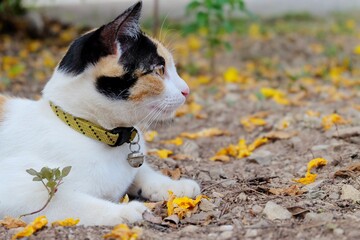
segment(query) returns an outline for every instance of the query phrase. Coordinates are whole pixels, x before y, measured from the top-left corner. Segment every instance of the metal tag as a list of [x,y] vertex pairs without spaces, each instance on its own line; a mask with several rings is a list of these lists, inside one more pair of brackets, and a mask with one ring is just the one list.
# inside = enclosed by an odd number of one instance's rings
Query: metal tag
[[145,156],[143,153],[139,152],[131,152],[133,153],[129,153],[127,158],[128,162],[129,163],[131,167],[137,168],[141,166],[144,162]]

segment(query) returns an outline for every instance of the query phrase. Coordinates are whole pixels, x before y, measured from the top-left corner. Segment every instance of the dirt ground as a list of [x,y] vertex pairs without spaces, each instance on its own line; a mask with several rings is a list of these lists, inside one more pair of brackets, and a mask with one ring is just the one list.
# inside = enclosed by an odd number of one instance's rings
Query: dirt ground
[[[186,154],[188,159],[175,160],[170,156],[164,159],[154,156],[148,158],[153,167],[160,170],[180,168],[183,177],[195,179],[201,184],[202,193],[210,199],[201,203],[196,213],[181,220],[177,226],[167,226],[145,221],[133,225],[142,227],[143,233],[139,239],[333,239],[360,239],[360,193],[359,168],[349,169],[339,177],[333,175],[339,170],[360,162],[360,74],[359,55],[354,54],[354,48],[360,43],[358,22],[354,19],[355,27],[349,24],[349,31],[340,29],[344,22],[313,20],[287,22],[281,19],[264,26],[266,30],[255,31],[256,25],[250,26],[248,34],[232,38],[235,47],[231,56],[220,52],[217,57],[219,74],[215,84],[198,83],[198,79],[206,74],[206,70],[200,70],[193,76],[186,74],[188,58],[198,63],[201,54],[190,52],[190,57],[180,51],[176,52],[180,67],[193,90],[188,106],[195,102],[201,110],[187,110],[169,126],[158,125],[153,127],[159,134],[149,145],[149,149],[170,149],[176,154]],[[19,60],[25,67],[25,72],[17,76],[17,80],[2,85],[3,91],[17,95],[37,98],[44,83],[51,73],[52,59],[59,59],[66,46],[53,48],[49,39],[44,48],[28,53],[27,57]],[[238,142],[241,137],[250,142],[272,131],[294,133],[289,137],[271,139],[265,144],[254,150],[250,156],[239,159],[232,157],[226,162],[209,160],[219,149]],[[74,227],[47,227],[28,239],[100,239],[112,229],[104,226],[89,227],[78,226]],[[225,135],[192,139],[183,138],[184,143],[179,146],[160,143],[161,141],[175,138],[184,132],[196,132],[208,128],[218,128],[230,133]],[[315,158],[324,158],[329,162],[324,166],[311,171],[318,174],[315,182],[307,186],[293,181],[305,175],[308,161]],[[255,127],[251,132],[240,123],[241,118],[265,111],[266,125]],[[11,38],[2,48],[2,57],[14,54],[30,44],[21,38]],[[258,93],[264,88],[282,89],[290,103],[283,105]],[[322,124],[323,117],[336,112],[347,121],[343,124],[336,124],[326,131]],[[223,72],[232,65],[239,70],[234,81],[223,81]],[[0,239],[9,239],[16,231],[0,228]],[[288,189],[290,186],[299,191],[275,195],[273,189]],[[44,75],[41,81],[32,79]],[[337,25],[339,30],[331,30]],[[2,35],[3,40],[10,37]],[[44,60],[50,54],[50,60]]]

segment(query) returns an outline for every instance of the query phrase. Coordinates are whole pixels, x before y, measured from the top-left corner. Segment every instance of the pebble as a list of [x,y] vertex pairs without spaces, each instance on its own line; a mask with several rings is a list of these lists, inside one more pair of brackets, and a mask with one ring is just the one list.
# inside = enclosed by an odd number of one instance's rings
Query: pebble
[[315,222],[319,223],[324,222],[328,222],[332,221],[333,217],[333,214],[331,213],[319,213],[319,214],[312,212],[310,212],[306,214],[304,220],[306,222]]
[[248,229],[245,234],[245,237],[256,237],[258,235],[258,231],[255,229]]
[[204,172],[200,172],[198,176],[198,179],[205,181],[211,181],[212,180],[210,176],[206,173]]
[[199,145],[194,141],[190,140],[186,140],[184,144],[180,147],[180,150],[183,154],[191,156],[195,158],[198,158],[199,156]]
[[348,185],[346,184],[342,186],[341,193],[341,199],[350,199],[354,201],[356,201],[360,200],[360,191],[356,189],[351,185]]
[[186,233],[190,233],[198,231],[200,227],[193,225],[189,225],[185,227],[180,231]]
[[236,180],[227,180],[229,181],[225,181],[221,183],[221,186],[227,188],[225,187],[230,187],[234,186],[237,182]]
[[334,232],[335,235],[343,235],[344,234],[344,230],[340,228],[335,228],[333,232]]
[[232,237],[233,233],[232,231],[224,231],[226,232],[222,232],[219,237],[219,239],[230,239]]
[[262,207],[258,205],[254,205],[252,208],[252,211],[257,214],[261,213],[263,210],[263,208]]
[[217,167],[215,168],[211,168],[209,172],[210,176],[213,180],[218,179],[221,177],[219,176],[223,176],[225,175],[223,169],[221,167]]
[[306,189],[308,191],[312,191],[317,189],[321,186],[324,181],[325,180],[319,180],[317,181],[316,181],[305,186],[304,189]]
[[338,193],[334,192],[330,194],[329,197],[330,199],[334,200],[338,200],[340,196]]
[[268,201],[270,202],[267,202],[263,211],[264,214],[271,220],[279,219],[281,220],[286,219],[290,219],[292,216],[292,214],[285,208],[279,205],[272,201]]
[[316,145],[312,147],[311,150],[314,151],[319,151],[328,149],[330,146],[331,145]]
[[254,161],[260,165],[265,166],[270,164],[273,158],[273,153],[269,151],[265,150],[258,150],[255,152],[249,157],[247,159],[248,162],[252,162]]
[[247,195],[243,192],[241,192],[238,196],[239,200],[244,201],[248,200],[247,199]]
[[223,231],[221,232],[226,231],[231,231],[235,228],[231,225],[223,225],[219,227],[219,231]]
[[204,198],[203,200],[202,198],[200,205],[199,204],[200,210],[201,210],[206,212],[214,210],[215,206],[216,207],[213,203],[208,200]]

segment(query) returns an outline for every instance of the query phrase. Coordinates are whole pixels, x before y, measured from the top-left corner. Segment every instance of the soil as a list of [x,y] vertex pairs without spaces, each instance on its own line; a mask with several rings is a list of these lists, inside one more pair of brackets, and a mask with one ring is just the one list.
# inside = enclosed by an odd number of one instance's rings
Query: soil
[[[347,86],[341,83],[336,84],[326,75],[310,75],[316,81],[311,85],[302,84],[306,81],[301,77],[295,80],[289,76],[288,71],[295,71],[305,65],[326,66],[329,70],[348,56],[351,58],[352,70],[346,70],[342,76],[355,82],[359,77],[354,69],[359,69],[359,62],[352,52],[354,47],[360,41],[355,33],[330,33],[325,37],[318,37],[311,29],[306,31],[294,31],[269,33],[257,40],[249,36],[235,38],[235,55],[227,60],[221,60],[226,54],[218,54],[219,70],[226,69],[230,62],[242,72],[246,72],[255,82],[218,83],[214,85],[202,85],[195,87],[189,102],[196,102],[202,106],[201,114],[206,117],[197,118],[195,114],[189,113],[175,119],[170,126],[154,126],[160,135],[149,143],[149,149],[171,149],[176,154],[188,154],[192,159],[175,160],[170,157],[165,159],[154,156],[147,157],[155,169],[181,169],[182,177],[196,179],[201,185],[203,194],[209,197],[212,204],[208,209],[200,207],[197,213],[180,221],[179,225],[170,227],[144,221],[133,225],[144,229],[140,239],[340,239],[360,239],[360,198],[354,200],[344,199],[344,186],[350,185],[359,190],[360,186],[356,171],[343,178],[334,176],[335,172],[355,163],[360,163],[360,110],[360,89],[358,84]],[[264,134],[277,129],[288,132],[296,131],[297,135],[284,139],[273,140],[260,147],[249,157],[238,159],[232,157],[227,163],[208,160],[221,148],[238,142],[239,138],[244,138],[249,142]],[[28,239],[100,239],[113,228],[102,226],[87,227],[77,226],[75,227],[48,227],[32,236]],[[38,98],[44,81],[25,80],[35,77],[38,70],[31,59],[36,59],[43,51],[30,53],[28,58],[22,60],[27,67],[25,73],[19,77],[19,82],[13,81],[2,87],[5,92],[33,98]],[[171,139],[183,132],[196,132],[203,129],[215,127],[230,132],[230,135],[185,140],[184,144],[179,146],[161,144],[161,140]],[[291,105],[281,105],[270,99],[256,98],[260,88],[266,86],[283,89],[292,101]],[[308,162],[315,158],[325,158],[328,162],[326,166],[311,171],[318,174],[315,182],[308,185],[297,184],[294,180],[304,176]],[[265,110],[269,114],[266,118],[267,124],[249,132],[240,124],[240,118]],[[263,211],[269,201],[276,203],[283,209],[289,209],[292,215],[286,219],[272,219]],[[350,121],[343,125],[336,125],[326,132],[321,125],[321,117],[335,112]],[[312,52],[309,46],[320,42],[326,50],[329,43],[340,46],[334,56]],[[14,37],[4,50],[4,56],[12,54],[26,45],[26,40]],[[304,192],[294,196],[272,194],[270,188],[284,189],[294,185]],[[50,47],[51,41],[47,40],[45,45],[53,58],[59,59],[66,47]],[[0,227],[0,239],[10,239],[16,230],[6,230]],[[246,65],[249,61],[255,63],[257,68],[274,65],[258,72],[246,70]],[[325,90],[316,92],[319,87],[335,87],[335,92]],[[308,116],[308,109],[321,113],[319,117]],[[282,129],[278,124],[285,119],[289,127]],[[307,22],[309,26],[318,24],[321,30],[324,22]],[[307,94],[296,102],[296,97],[303,91]],[[44,68],[44,73],[48,78],[52,72]],[[341,97],[334,99],[335,95],[340,92]],[[182,64],[182,69],[186,69],[186,64]],[[281,214],[279,209],[273,214]]]

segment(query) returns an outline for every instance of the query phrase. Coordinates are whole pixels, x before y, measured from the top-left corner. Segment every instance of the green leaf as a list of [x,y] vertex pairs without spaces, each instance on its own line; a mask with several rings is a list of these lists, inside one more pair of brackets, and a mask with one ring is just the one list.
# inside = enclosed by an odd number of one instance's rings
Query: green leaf
[[186,7],[186,11],[188,12],[193,10],[201,6],[201,3],[198,1],[193,1],[189,3]]
[[232,45],[228,42],[224,42],[224,46],[227,51],[231,51],[232,49]]
[[66,166],[68,167],[64,167],[62,170],[62,175],[61,173],[62,177],[66,177],[70,172],[72,167],[70,166]]
[[27,169],[26,172],[31,175],[33,176],[37,176],[38,174],[39,173],[35,170],[31,168],[29,169]]
[[54,189],[56,185],[56,182],[52,181],[50,181],[45,185],[47,186],[51,189]]
[[197,23],[200,27],[203,27],[207,25],[208,21],[208,15],[206,13],[202,12],[198,12],[196,17]]
[[33,178],[33,181],[39,181],[43,180],[39,177],[37,176]]
[[61,172],[59,168],[58,168],[54,169],[55,180],[56,178],[57,180],[60,179],[61,175]]

